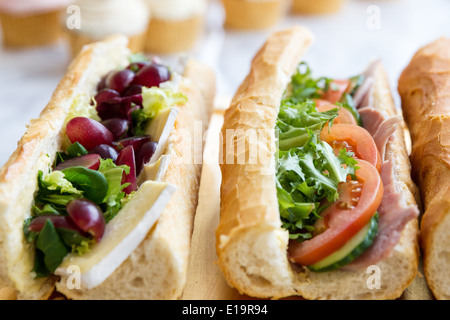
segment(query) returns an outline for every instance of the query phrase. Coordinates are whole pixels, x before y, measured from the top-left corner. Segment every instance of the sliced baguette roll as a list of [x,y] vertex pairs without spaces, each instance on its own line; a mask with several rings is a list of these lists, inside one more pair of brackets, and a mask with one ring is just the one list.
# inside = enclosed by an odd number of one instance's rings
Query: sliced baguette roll
[[420,189],[424,207],[424,214],[421,221],[421,228],[420,241],[424,256],[424,271],[429,287],[437,299],[450,299],[450,275],[448,271],[450,267],[450,122],[450,38],[440,38],[418,50],[400,76],[398,83],[398,90],[402,100],[402,106],[406,122],[411,133],[412,147],[411,159],[413,171],[413,176]]
[[[322,273],[314,273],[302,267],[290,263],[287,256],[288,240],[288,232],[281,227],[275,179],[275,161],[260,161],[256,164],[234,164],[226,161],[241,156],[234,148],[227,147],[226,134],[227,129],[242,130],[252,129],[267,133],[258,140],[263,150],[273,155],[276,149],[274,129],[282,96],[305,51],[312,41],[312,34],[306,29],[299,26],[273,33],[253,59],[250,72],[238,90],[224,116],[222,134],[224,142],[221,169],[222,174],[220,223],[216,231],[216,246],[219,265],[227,282],[241,293],[255,297],[276,299],[296,295],[309,299],[390,299],[399,297],[416,275],[419,254],[417,243],[418,226],[417,219],[410,221],[404,229],[399,242],[391,253],[389,257],[377,264],[381,272],[381,289],[372,289],[367,285],[370,275],[365,270],[354,272],[340,270]],[[416,189],[410,177],[410,167],[403,137],[403,129],[399,128],[387,143],[386,157],[395,157],[395,175],[408,203],[415,204]],[[381,108],[391,115],[396,113],[385,73],[381,65],[375,70],[375,84],[373,94],[374,108]],[[245,160],[249,155],[249,146],[247,143],[244,152]]]
[[38,119],[32,120],[25,134],[19,142],[17,149],[0,172],[0,288],[5,292],[15,291],[18,299],[47,299],[55,289],[72,299],[177,299],[181,294],[185,281],[191,234],[197,199],[197,195],[201,166],[193,162],[194,154],[180,152],[186,149],[178,132],[191,134],[193,130],[192,123],[200,120],[204,131],[208,124],[215,92],[215,80],[213,71],[208,67],[195,61],[189,60],[183,74],[185,80],[179,89],[188,97],[189,102],[181,107],[173,130],[169,138],[168,151],[173,159],[166,172],[164,180],[177,186],[177,190],[172,197],[157,223],[129,258],[102,284],[91,290],[68,289],[64,280],[57,277],[35,279],[31,272],[34,262],[34,250],[25,240],[22,229],[24,220],[30,216],[35,191],[37,190],[37,174],[39,170],[45,170],[53,163],[55,152],[59,151],[64,142],[64,126],[67,115],[74,112],[73,108],[84,98],[88,103],[94,94],[101,77],[112,70],[126,66],[131,53],[127,47],[127,38],[122,36],[112,36],[106,40],[86,46],[70,65],[66,74],[55,91],[49,103]]

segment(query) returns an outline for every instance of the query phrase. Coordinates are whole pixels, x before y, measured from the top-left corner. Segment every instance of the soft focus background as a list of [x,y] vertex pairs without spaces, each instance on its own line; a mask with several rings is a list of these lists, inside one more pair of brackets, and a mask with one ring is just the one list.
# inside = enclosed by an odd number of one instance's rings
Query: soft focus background
[[[232,31],[223,29],[224,13],[221,3],[212,0],[208,10],[207,27],[203,36],[197,45],[189,54],[211,65],[217,73],[217,95],[221,97],[231,97],[249,70],[250,60],[272,31],[296,24],[300,24],[309,28],[315,34],[315,42],[307,53],[305,58],[316,76],[347,77],[362,72],[372,59],[381,59],[387,69],[396,102],[399,106],[399,101],[396,89],[397,80],[402,70],[418,48],[442,36],[450,37],[450,0],[395,0],[373,1],[351,0],[338,12],[333,14],[309,16],[288,14],[276,27],[262,31]],[[53,91],[64,74],[69,62],[69,50],[67,44],[62,40],[54,45],[29,49],[10,50],[0,47],[0,166],[4,164],[16,147],[17,142],[26,130],[26,126],[32,118],[36,118],[49,100]],[[163,57],[170,62],[179,57],[176,55]]]

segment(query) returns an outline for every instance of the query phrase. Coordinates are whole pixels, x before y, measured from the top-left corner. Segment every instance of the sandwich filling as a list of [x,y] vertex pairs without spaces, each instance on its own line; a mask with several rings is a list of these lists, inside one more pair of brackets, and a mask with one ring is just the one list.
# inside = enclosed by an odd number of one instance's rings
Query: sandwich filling
[[290,260],[313,271],[327,271],[354,266],[362,267],[368,264],[360,262],[367,251],[377,260],[370,259],[370,263],[375,263],[387,255],[398,240],[382,244],[375,255],[372,251],[381,235],[386,236],[386,232],[393,232],[392,228],[386,227],[386,198],[393,194],[398,196],[397,202],[391,205],[389,210],[399,210],[405,213],[393,220],[394,230],[401,231],[406,223],[416,215],[409,207],[405,208],[404,200],[391,184],[387,185],[394,173],[388,174],[384,153],[386,143],[397,127],[399,117],[385,117],[372,107],[370,99],[371,75],[367,73],[343,80],[324,78],[313,79],[309,67],[301,62],[282,100],[276,126],[278,149],[276,165],[277,191],[282,226],[289,232],[290,239],[288,254]]
[[[86,276],[88,287],[97,285],[113,272],[111,258],[108,263],[108,271],[98,268],[101,258],[108,257],[114,250],[113,245],[104,243],[103,239],[119,244],[121,239],[126,239],[128,244],[117,256],[121,256],[118,266],[146,235],[145,231],[136,239],[130,235],[134,232],[132,226],[140,230],[149,230],[167,203],[175,188],[165,183],[152,181],[147,172],[154,172],[160,181],[164,175],[164,168],[160,164],[168,143],[168,137],[173,128],[177,111],[176,105],[183,105],[187,99],[179,90],[180,77],[158,61],[150,61],[141,55],[131,55],[127,67],[105,74],[98,84],[96,92],[88,105],[75,100],[66,119],[61,151],[56,154],[54,162],[47,172],[40,171],[37,178],[38,184],[30,217],[25,220],[23,228],[25,238],[34,249],[35,261],[32,272],[36,278],[45,277],[54,274],[65,258],[75,264],[77,255],[89,257],[90,252],[101,252],[104,257],[93,258],[93,263],[84,259],[84,274],[97,265],[96,278],[91,273]],[[152,206],[157,207],[157,212],[150,210]],[[145,209],[138,210],[144,203]],[[150,197],[145,193],[153,193]]]

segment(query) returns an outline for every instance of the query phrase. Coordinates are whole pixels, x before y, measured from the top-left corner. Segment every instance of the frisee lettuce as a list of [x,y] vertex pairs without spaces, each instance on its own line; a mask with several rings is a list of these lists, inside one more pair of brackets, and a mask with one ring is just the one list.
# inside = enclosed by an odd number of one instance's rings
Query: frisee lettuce
[[183,104],[187,102],[187,97],[182,93],[169,89],[156,87],[146,88],[144,87],[142,92],[143,104],[143,108],[135,110],[132,114],[132,119],[135,136],[144,134],[146,125],[147,125],[149,120],[153,119],[160,111],[174,106]]
[[327,203],[332,203],[339,198],[338,186],[340,182],[345,182],[348,176],[354,177],[357,164],[352,153],[342,149],[337,157],[329,143],[320,140],[320,133],[327,122],[331,127],[334,119],[338,116],[339,107],[348,107],[343,103],[325,112],[317,112],[315,98],[320,98],[322,93],[328,89],[332,79],[325,78],[313,79],[309,67],[302,62],[293,76],[290,86],[282,99],[275,129],[278,149],[276,163],[276,184],[280,216],[283,228],[288,230],[290,238],[300,241],[311,238],[315,223],[320,217],[320,213],[327,207]]
[[319,217],[321,211],[326,207],[321,203],[325,200],[329,203],[336,201],[339,197],[338,184],[346,181],[348,175],[354,176],[357,166],[357,161],[352,157],[352,153],[348,152],[344,149],[341,150],[339,156],[335,156],[332,149],[326,142],[320,141],[319,134],[308,130],[309,140],[301,147],[292,148],[288,151],[279,151],[279,156],[276,164],[277,168],[276,180],[280,214],[284,229],[288,230],[292,239],[307,239],[311,237],[312,226]]
[[105,197],[103,201],[106,205],[106,211],[104,215],[106,222],[110,221],[118,212],[122,206],[122,200],[125,196],[125,192],[121,191],[129,185],[129,183],[122,184],[123,173],[129,174],[130,170],[128,166],[124,165],[120,166],[115,165],[112,159],[101,159],[100,165],[98,171],[102,173],[105,177],[108,183],[108,188]]
[[82,194],[84,192],[81,190],[79,190],[73,186],[73,185],[70,181],[66,179],[64,173],[61,171],[52,171],[42,177],[41,182],[44,187],[49,190],[53,191],[58,190],[62,193],[78,194]]

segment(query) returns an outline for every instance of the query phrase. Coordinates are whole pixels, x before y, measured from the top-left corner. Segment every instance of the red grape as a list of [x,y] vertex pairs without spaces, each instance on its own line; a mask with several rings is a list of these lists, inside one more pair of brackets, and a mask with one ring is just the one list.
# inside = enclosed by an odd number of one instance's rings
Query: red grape
[[145,66],[137,72],[135,77],[132,83],[133,84],[139,85],[147,87],[158,86],[163,82],[170,80],[171,75],[167,67],[156,63],[152,63],[151,65]]
[[132,82],[135,76],[134,72],[128,69],[123,69],[125,70],[116,71],[108,75],[106,79],[106,87],[114,90],[121,94]]
[[108,145],[104,144],[100,144],[92,149],[89,153],[100,157],[103,159],[111,159],[115,162],[117,158],[118,154],[118,152],[112,147]]
[[94,98],[97,103],[97,105],[102,103],[105,102],[117,101],[117,99],[120,99],[120,94],[116,91],[111,89],[107,89],[107,88],[100,91],[96,94]]
[[139,85],[137,85],[133,84],[128,87],[122,92],[122,96],[128,96],[139,95],[143,92],[142,91],[143,86]]
[[101,77],[100,81],[97,86],[97,91],[99,91],[106,88],[106,79],[109,75],[110,74],[114,72],[115,71],[111,71],[105,75],[102,77]]
[[129,121],[125,119],[117,118],[112,118],[102,121],[101,123],[113,134],[114,140],[118,140],[125,137],[129,129],[130,125]]
[[105,220],[102,212],[98,206],[90,200],[86,199],[75,199],[66,204],[66,209],[69,215],[75,224],[82,230],[89,233],[98,241],[102,238],[105,228]]
[[130,185],[124,189],[124,192],[128,194],[133,191],[137,190],[136,171],[135,153],[132,145],[129,145],[122,150],[119,154],[116,161],[116,165],[127,165],[130,169],[129,175],[124,173],[124,177],[122,183],[130,183]]
[[121,98],[113,98],[112,100],[103,102],[103,103],[97,105],[96,109],[99,117],[103,120],[114,118],[118,118],[127,119],[129,118],[129,110],[133,107],[133,103],[142,105],[142,95],[134,95],[130,96]]
[[56,228],[64,228],[74,230],[78,232],[82,235],[85,233],[75,225],[71,218],[66,216],[48,215],[42,215],[33,219],[30,224],[28,228],[29,231],[38,232],[40,232],[44,226],[47,220],[50,220],[55,227]]
[[75,117],[68,122],[66,126],[66,132],[69,138],[72,143],[77,142],[84,146],[87,150],[91,150],[96,146],[100,144],[106,144],[111,145],[114,139],[113,134],[103,125],[101,123],[86,117]]
[[60,171],[70,167],[76,166],[80,166],[85,167],[89,169],[96,170],[99,168],[100,162],[100,156],[97,154],[88,154],[69,159],[65,161],[61,162],[56,166],[54,170],[60,170]]
[[151,139],[149,135],[146,135],[142,136],[135,136],[123,139],[120,140],[113,143],[113,145],[115,145],[118,150],[120,150],[127,147],[128,146],[132,145],[134,149],[135,153],[135,155],[137,155],[142,145],[147,142]]
[[155,151],[157,146],[157,143],[152,141],[148,141],[143,144],[140,149],[137,155],[136,160],[136,171],[138,176],[140,172],[141,172],[144,167],[145,164],[149,162]]

